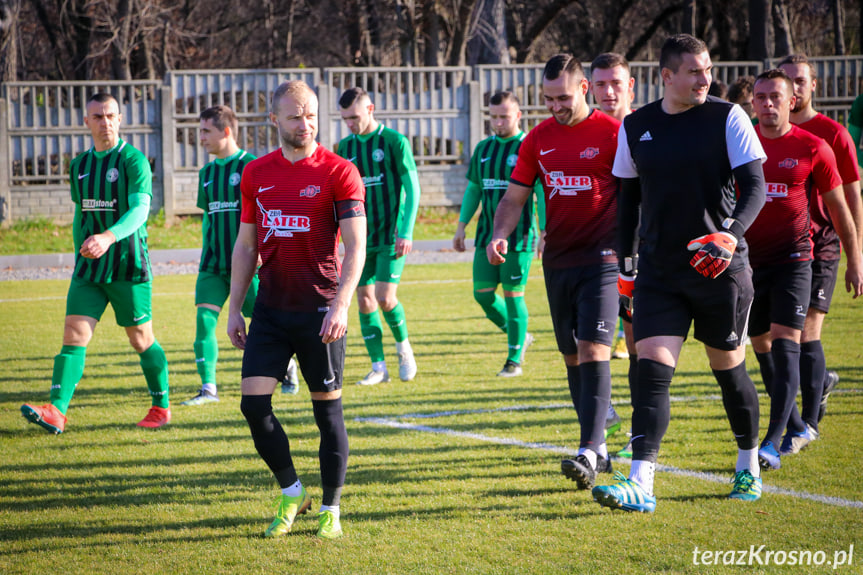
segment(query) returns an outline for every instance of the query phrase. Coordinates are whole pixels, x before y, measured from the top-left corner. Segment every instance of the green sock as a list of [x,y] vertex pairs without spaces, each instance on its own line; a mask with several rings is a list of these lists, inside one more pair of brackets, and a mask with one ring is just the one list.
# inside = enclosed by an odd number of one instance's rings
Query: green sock
[[495,291],[480,292],[474,289],[474,298],[483,310],[487,318],[503,331],[507,331],[507,310],[503,300]]
[[145,351],[139,354],[140,362],[152,400],[152,405],[163,408],[169,408],[169,392],[168,369],[167,359],[163,350],[158,341],[154,340],[154,343]]
[[50,403],[65,415],[78,383],[82,377],[85,364],[86,347],[63,345],[59,354],[55,356],[50,395]]
[[381,362],[385,360],[382,338],[382,324],[377,309],[373,313],[367,314],[360,312],[359,314],[361,333],[368,353],[372,362]]
[[523,295],[515,297],[506,297],[505,301],[508,319],[507,321],[508,359],[517,363],[521,363],[524,340],[527,332],[528,320],[529,316]]
[[408,332],[406,324],[406,318],[402,304],[399,302],[391,311],[383,311],[384,319],[389,326],[396,342],[401,342],[408,339]]
[[196,333],[194,347],[196,366],[202,385],[207,384],[216,385],[216,366],[219,352],[217,339],[215,333],[217,327],[219,312],[208,308],[198,307],[196,317]]

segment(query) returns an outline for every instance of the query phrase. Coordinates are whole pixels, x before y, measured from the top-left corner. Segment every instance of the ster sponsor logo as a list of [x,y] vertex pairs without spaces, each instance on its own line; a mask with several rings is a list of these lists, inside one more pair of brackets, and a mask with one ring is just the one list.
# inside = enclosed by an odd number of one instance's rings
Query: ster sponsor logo
[[259,186],[259,188],[257,192],[259,194],[272,189],[276,186],[272,185],[265,188]]
[[649,131],[646,131],[640,136],[639,141],[652,141],[652,137]]
[[580,153],[580,159],[592,159],[596,157],[599,153],[599,149],[595,147],[588,147]]
[[771,183],[767,182],[765,186],[766,190],[766,195],[767,201],[771,201],[775,198],[787,198],[788,194],[788,188],[786,184],[782,183]]
[[319,194],[321,190],[319,186],[314,185],[310,185],[300,191],[299,196],[302,197],[312,198]]
[[89,173],[85,173],[87,174],[79,175],[78,176],[78,180],[80,180],[89,176]]
[[592,186],[592,179],[588,176],[567,176],[561,171],[553,171],[545,174],[545,186],[551,189],[549,200],[559,193],[562,196],[577,196],[579,191],[591,190]]
[[539,153],[541,157],[556,150],[556,148],[552,148],[554,149],[544,150],[541,149]]
[[208,203],[208,210],[210,214],[221,212],[234,211],[239,211],[240,200],[234,201],[216,201]]
[[82,210],[89,211],[114,211],[116,208],[118,200],[116,198],[110,201],[106,200],[94,199],[82,199]]
[[307,216],[295,215],[283,215],[281,210],[266,210],[258,199],[257,204],[262,215],[261,227],[268,229],[262,243],[266,243],[272,236],[281,237],[293,237],[296,232],[310,232],[310,220]]
[[778,163],[778,167],[788,169],[792,169],[798,166],[798,159],[787,158],[782,161]]

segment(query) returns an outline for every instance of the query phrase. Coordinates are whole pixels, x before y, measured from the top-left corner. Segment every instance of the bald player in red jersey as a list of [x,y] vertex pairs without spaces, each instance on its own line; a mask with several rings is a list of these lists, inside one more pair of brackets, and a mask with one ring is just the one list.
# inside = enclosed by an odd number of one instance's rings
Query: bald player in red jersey
[[[794,405],[789,423],[789,433],[799,435],[808,429],[807,424],[815,428],[823,416],[828,395],[839,381],[835,371],[828,372],[821,337],[824,320],[829,309],[838,274],[840,251],[840,243],[823,202],[818,199],[810,205],[814,245],[813,278],[809,307],[801,341],[801,370],[802,418]],[[804,54],[786,56],[778,65],[792,80],[796,101],[791,113],[791,122],[825,140],[834,152],[842,181],[843,197],[851,213],[855,225],[858,245],[863,245],[863,204],[855,145],[848,132],[842,125],[819,113],[813,108],[813,96],[816,86],[815,71]],[[846,290],[851,292],[851,285],[861,280],[850,276],[846,269]]]
[[[256,449],[277,479],[282,492],[276,517],[264,535],[273,538],[290,532],[295,517],[309,510],[312,500],[299,479],[292,460],[288,438],[272,410],[271,397],[294,353],[310,390],[315,421],[320,432],[319,460],[323,492],[317,536],[329,539],[340,537],[339,502],[347,467],[348,445],[341,400],[348,308],[364,263],[366,228],[363,183],[355,166],[316,143],[318,102],[315,93],[302,81],[283,82],[273,94],[270,118],[278,130],[281,148],[247,165],[241,180],[242,201],[241,224],[233,255],[228,333],[234,346],[243,349],[241,409],[249,425]],[[262,263],[258,274],[260,284],[248,336],[241,309],[260,254]],[[344,242],[345,256],[341,266],[337,254],[340,234]]]
[[849,249],[849,268],[859,270],[861,263],[850,213],[842,200],[842,184],[833,152],[824,140],[790,123],[790,112],[795,101],[791,79],[781,70],[768,70],[757,77],[754,86],[754,107],[759,121],[756,132],[768,159],[763,166],[767,198],[765,205],[745,235],[749,244],[755,294],[749,321],[749,333],[759,364],[772,366],[772,372],[765,369],[762,377],[771,399],[769,426],[759,449],[759,462],[764,469],[779,469],[781,455],[803,447],[817,431],[814,427],[801,436],[788,435],[781,446],[780,439],[789,419],[799,386],[800,341],[810,297],[812,246],[810,235],[809,206],[819,195],[828,209],[842,240]]
[[543,72],[543,92],[547,108],[554,114],[529,132],[521,146],[517,163],[510,177],[510,184],[496,211],[492,239],[487,248],[488,261],[496,266],[503,262],[508,249],[506,239],[517,224],[519,216],[537,178],[543,183],[546,206],[546,240],[543,256],[545,281],[557,344],[566,364],[570,391],[581,429],[580,446],[575,458],[562,460],[562,473],[577,483],[579,489],[589,489],[594,485],[597,472],[612,472],[604,437],[605,419],[610,402],[611,377],[609,363],[618,310],[616,254],[614,250],[618,180],[611,173],[617,145],[619,121],[588,106],[586,99],[589,84],[578,60],[567,54],[558,54],[548,61]]

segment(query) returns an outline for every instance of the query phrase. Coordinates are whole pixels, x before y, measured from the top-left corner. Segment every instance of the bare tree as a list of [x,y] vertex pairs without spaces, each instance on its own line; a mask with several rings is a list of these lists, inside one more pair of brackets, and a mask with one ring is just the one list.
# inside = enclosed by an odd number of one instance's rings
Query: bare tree
[[791,28],[788,15],[787,6],[783,0],[773,0],[772,5],[775,51],[775,55],[780,56],[785,56],[794,52]]
[[845,22],[843,2],[840,0],[832,0],[833,25],[834,33],[834,51],[835,55],[845,55],[844,27],[844,20]]
[[17,77],[18,61],[18,22],[20,11],[20,0],[0,0],[0,82],[16,81]]
[[510,64],[510,56],[508,47],[504,0],[480,0],[473,12],[470,27],[470,40],[468,41],[466,63],[471,65],[482,64]]
[[769,56],[768,37],[768,17],[770,5],[770,0],[749,0],[749,14],[750,32],[748,52],[748,58],[758,60],[764,60]]

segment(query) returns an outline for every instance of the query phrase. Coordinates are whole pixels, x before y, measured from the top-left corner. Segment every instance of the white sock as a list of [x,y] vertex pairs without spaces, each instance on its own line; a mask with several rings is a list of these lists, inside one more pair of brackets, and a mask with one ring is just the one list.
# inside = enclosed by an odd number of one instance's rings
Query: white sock
[[340,517],[340,509],[338,505],[334,506],[330,506],[324,505],[322,504],[320,508],[321,513],[325,511],[331,511],[337,519]]
[[738,454],[735,471],[749,470],[753,477],[760,477],[760,468],[758,460],[758,447],[748,450],[738,449]]
[[608,459],[608,454],[607,445],[604,441],[598,448],[597,451],[597,455],[603,459]]
[[283,495],[291,497],[296,497],[301,495],[303,487],[299,479],[295,483],[286,488],[281,489]]
[[398,353],[411,353],[412,349],[411,345],[408,339],[404,339],[406,340],[400,342],[396,342],[396,348]]
[[202,385],[202,392],[206,392],[211,395],[217,395],[217,387],[215,383],[207,383]]
[[596,469],[597,454],[592,450],[585,448],[580,448],[577,455],[584,455],[587,459],[590,464],[592,469]]
[[381,361],[377,362],[373,362],[372,365],[372,370],[376,371],[377,372],[383,372],[387,371],[386,365],[386,361]]
[[643,460],[633,460],[629,477],[629,479],[637,483],[646,491],[648,495],[653,495],[653,490],[655,463]]

